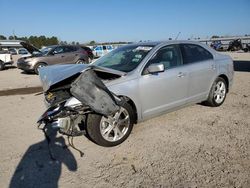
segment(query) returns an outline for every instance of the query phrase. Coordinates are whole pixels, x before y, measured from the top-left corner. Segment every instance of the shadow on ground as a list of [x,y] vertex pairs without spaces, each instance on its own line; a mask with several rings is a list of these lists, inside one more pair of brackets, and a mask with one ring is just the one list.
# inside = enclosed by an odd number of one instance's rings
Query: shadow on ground
[[250,61],[234,61],[234,69],[235,71],[246,72],[250,72]]
[[17,67],[12,65],[8,65],[4,67],[4,70],[12,69],[16,69]]
[[71,152],[65,144],[65,141],[63,137],[56,137],[56,131],[52,131],[49,133],[51,140],[51,147],[53,155],[56,160],[52,160],[49,155],[47,142],[48,141],[44,140],[29,147],[23,156],[16,169],[13,175],[9,186],[10,188],[23,187],[28,188],[39,187],[54,188],[58,187],[58,181],[60,177],[63,163],[70,171],[77,171],[77,164],[76,160]]

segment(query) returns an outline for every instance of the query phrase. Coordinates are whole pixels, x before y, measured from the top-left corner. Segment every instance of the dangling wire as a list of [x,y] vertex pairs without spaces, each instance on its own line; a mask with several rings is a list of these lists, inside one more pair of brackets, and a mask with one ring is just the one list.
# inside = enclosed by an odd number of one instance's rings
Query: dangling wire
[[[70,146],[74,149],[80,153],[80,157],[83,157],[84,153],[79,149],[74,146],[73,139],[74,137],[73,136],[70,136],[68,135],[67,137],[69,145]],[[73,126],[71,126],[71,135],[73,135]],[[71,137],[71,141],[70,138]]]

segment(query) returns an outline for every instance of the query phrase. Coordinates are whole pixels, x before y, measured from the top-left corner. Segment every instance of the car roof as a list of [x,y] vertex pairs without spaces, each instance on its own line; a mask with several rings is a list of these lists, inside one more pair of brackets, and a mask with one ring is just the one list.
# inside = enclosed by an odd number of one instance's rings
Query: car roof
[[165,44],[176,44],[183,43],[198,44],[202,44],[198,41],[186,40],[170,40],[166,41],[156,41],[144,42],[134,43],[131,45],[150,45],[155,46]]

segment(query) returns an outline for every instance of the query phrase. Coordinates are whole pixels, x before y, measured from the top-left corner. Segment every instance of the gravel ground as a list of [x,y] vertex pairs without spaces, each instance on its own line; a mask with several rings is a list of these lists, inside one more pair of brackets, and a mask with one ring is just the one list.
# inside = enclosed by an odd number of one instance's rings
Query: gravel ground
[[[46,144],[42,132],[37,129],[35,123],[37,119],[45,109],[43,105],[43,96],[34,96],[34,94],[22,95],[1,96],[0,123],[1,130],[0,135],[0,187],[61,187],[171,187],[250,187],[250,75],[249,71],[235,72],[234,85],[225,102],[221,107],[213,108],[200,105],[195,105],[178,110],[135,125],[131,135],[124,143],[116,147],[108,148],[101,147],[96,145],[83,136],[74,139],[75,145],[84,152],[84,156],[80,157],[79,153],[71,148],[64,147],[68,139],[58,136],[52,140],[53,153],[57,161],[50,160]],[[33,79],[32,83],[37,84]]]

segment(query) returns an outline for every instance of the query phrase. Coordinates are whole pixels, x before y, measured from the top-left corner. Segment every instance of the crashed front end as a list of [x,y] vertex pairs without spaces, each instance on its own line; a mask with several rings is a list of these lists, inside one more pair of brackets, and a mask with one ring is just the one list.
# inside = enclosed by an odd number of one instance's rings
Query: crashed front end
[[121,99],[120,99],[108,90],[102,80],[109,79],[116,79],[122,76],[124,73],[94,66],[80,65],[55,65],[57,66],[52,66],[41,68],[39,72],[40,78],[44,89],[45,101],[48,107],[48,108],[38,120],[39,126],[44,125],[43,128],[54,128],[58,129],[60,133],[70,136],[76,136],[84,134],[84,124],[87,114],[94,113],[108,117],[116,113],[120,108]]

